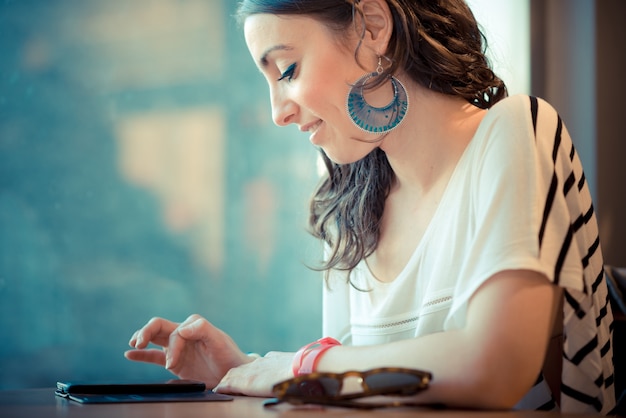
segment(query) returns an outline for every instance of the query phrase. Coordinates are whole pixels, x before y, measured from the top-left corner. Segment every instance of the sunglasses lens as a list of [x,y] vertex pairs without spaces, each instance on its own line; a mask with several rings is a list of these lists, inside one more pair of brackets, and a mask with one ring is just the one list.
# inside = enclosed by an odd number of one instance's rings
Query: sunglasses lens
[[336,396],[339,392],[340,386],[340,382],[336,379],[328,377],[323,377],[310,380],[304,380],[300,382],[291,384],[288,388],[285,394],[287,396],[302,396],[306,397],[327,396]]
[[392,390],[396,388],[402,389],[408,387],[414,387],[422,382],[422,377],[408,373],[398,372],[383,372],[369,375],[365,378],[365,382],[371,390],[377,391],[384,390]]

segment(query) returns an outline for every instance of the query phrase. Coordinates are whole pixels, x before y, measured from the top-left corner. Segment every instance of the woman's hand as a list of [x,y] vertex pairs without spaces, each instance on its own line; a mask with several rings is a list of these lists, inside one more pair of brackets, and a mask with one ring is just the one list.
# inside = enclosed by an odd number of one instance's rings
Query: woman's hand
[[224,377],[219,384],[214,390],[218,392],[251,396],[256,396],[267,397],[272,396],[271,390],[274,384],[293,377],[291,365],[293,360],[294,353],[270,352],[264,356],[253,361],[231,369]]
[[[180,378],[204,381],[208,388],[212,388],[219,383],[229,370],[254,360],[242,352],[231,338],[199,315],[193,314],[180,324],[160,318],[153,318],[143,327],[134,333],[129,342],[134,349],[125,352],[125,357],[130,360],[153,363],[163,366]],[[147,349],[150,342],[163,348],[161,349]]]

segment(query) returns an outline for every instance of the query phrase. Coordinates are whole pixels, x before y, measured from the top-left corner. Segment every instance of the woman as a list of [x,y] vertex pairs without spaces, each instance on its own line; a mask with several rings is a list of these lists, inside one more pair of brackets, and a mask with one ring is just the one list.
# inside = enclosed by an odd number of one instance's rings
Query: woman
[[[314,349],[307,363],[292,353],[273,352],[256,359],[244,354],[227,335],[196,314],[179,324],[156,317],[132,336],[127,358],[161,364],[180,377],[200,379],[218,391],[266,396],[275,382],[312,370],[336,372],[394,366],[428,370],[435,376],[429,389],[415,396],[415,401],[459,407],[552,409],[558,403],[563,411],[608,413],[614,406],[612,356],[610,326],[612,318],[602,273],[603,263],[593,208],[580,163],[567,132],[556,112],[546,102],[525,96],[507,97],[505,85],[489,68],[483,52],[483,37],[468,6],[461,0],[243,0],[239,10],[249,51],[269,84],[273,118],[277,126],[296,124],[322,152],[329,171],[312,198],[310,224],[313,234],[325,242],[324,334],[337,340]],[[558,341],[562,332],[567,343],[556,345],[556,361],[544,361],[550,340]],[[557,368],[556,381],[547,382],[544,363]],[[146,350],[149,341],[162,346],[163,350]]]

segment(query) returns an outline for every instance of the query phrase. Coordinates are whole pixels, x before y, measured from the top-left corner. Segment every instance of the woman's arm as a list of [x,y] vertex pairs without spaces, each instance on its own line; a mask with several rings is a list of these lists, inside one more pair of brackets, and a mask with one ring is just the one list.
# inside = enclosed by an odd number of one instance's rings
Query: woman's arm
[[493,276],[478,289],[469,302],[466,326],[462,329],[432,334],[417,338],[373,346],[353,347],[344,346],[331,349],[320,360],[317,370],[338,372],[351,369],[360,370],[385,366],[396,366],[423,369],[433,373],[433,380],[429,389],[417,396],[420,402],[445,404],[449,406],[485,408],[509,408],[515,405],[535,383],[542,367],[560,292],[558,287],[553,285],[540,273],[523,270],[501,272]]

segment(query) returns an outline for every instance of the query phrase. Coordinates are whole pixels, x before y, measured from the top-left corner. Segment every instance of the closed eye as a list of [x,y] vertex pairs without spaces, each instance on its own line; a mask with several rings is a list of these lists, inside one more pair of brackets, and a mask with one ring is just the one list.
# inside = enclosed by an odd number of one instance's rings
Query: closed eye
[[296,68],[296,63],[293,63],[284,71],[278,79],[277,81],[281,81],[285,79],[287,79],[287,81],[291,81],[294,77],[294,75]]

